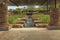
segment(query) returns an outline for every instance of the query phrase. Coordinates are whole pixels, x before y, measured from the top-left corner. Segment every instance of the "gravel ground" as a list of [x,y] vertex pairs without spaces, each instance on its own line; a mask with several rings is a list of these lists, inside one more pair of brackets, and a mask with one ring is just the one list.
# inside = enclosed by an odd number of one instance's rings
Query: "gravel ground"
[[8,31],[0,31],[0,40],[60,40],[60,30],[48,30],[45,28],[13,28]]

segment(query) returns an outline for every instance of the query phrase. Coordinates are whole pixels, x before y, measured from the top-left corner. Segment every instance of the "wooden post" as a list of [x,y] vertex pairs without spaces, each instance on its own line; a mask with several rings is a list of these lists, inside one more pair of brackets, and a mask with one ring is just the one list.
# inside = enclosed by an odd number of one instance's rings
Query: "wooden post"
[[55,8],[57,8],[56,5],[57,5],[57,1],[55,0]]
[[8,13],[7,4],[7,0],[5,0],[5,2],[0,3],[0,31],[4,31],[8,30]]
[[49,0],[47,0],[47,14],[49,9],[48,4],[49,4]]

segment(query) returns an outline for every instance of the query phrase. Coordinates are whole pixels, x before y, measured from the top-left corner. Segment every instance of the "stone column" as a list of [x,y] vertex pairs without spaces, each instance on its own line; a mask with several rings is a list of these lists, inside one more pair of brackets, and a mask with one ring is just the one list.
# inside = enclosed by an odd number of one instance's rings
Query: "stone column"
[[50,21],[48,29],[60,29],[60,25],[59,18],[60,14],[59,16],[60,12],[60,9],[56,8],[55,8],[51,10],[50,15]]
[[1,3],[0,4],[0,31],[7,31],[8,29],[8,14],[7,3],[5,2]]

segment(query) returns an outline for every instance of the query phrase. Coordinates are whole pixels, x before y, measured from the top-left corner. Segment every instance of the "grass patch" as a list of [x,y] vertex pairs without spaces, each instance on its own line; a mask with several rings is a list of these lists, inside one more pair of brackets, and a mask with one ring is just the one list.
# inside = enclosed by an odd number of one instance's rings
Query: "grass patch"
[[25,14],[20,14],[22,15],[11,15],[8,17],[8,21],[10,24],[14,24],[15,22],[13,21],[17,18],[20,18],[25,17]]
[[49,15],[39,14],[34,14],[34,16],[40,19],[40,21],[44,22],[45,23],[49,23],[50,21],[50,16]]

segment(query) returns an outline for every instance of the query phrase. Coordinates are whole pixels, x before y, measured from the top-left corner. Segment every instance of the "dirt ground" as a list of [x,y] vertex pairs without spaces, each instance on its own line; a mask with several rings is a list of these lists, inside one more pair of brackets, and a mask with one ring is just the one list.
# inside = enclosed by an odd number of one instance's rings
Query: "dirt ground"
[[48,30],[45,28],[13,28],[8,31],[0,31],[0,40],[60,40],[60,30]]

